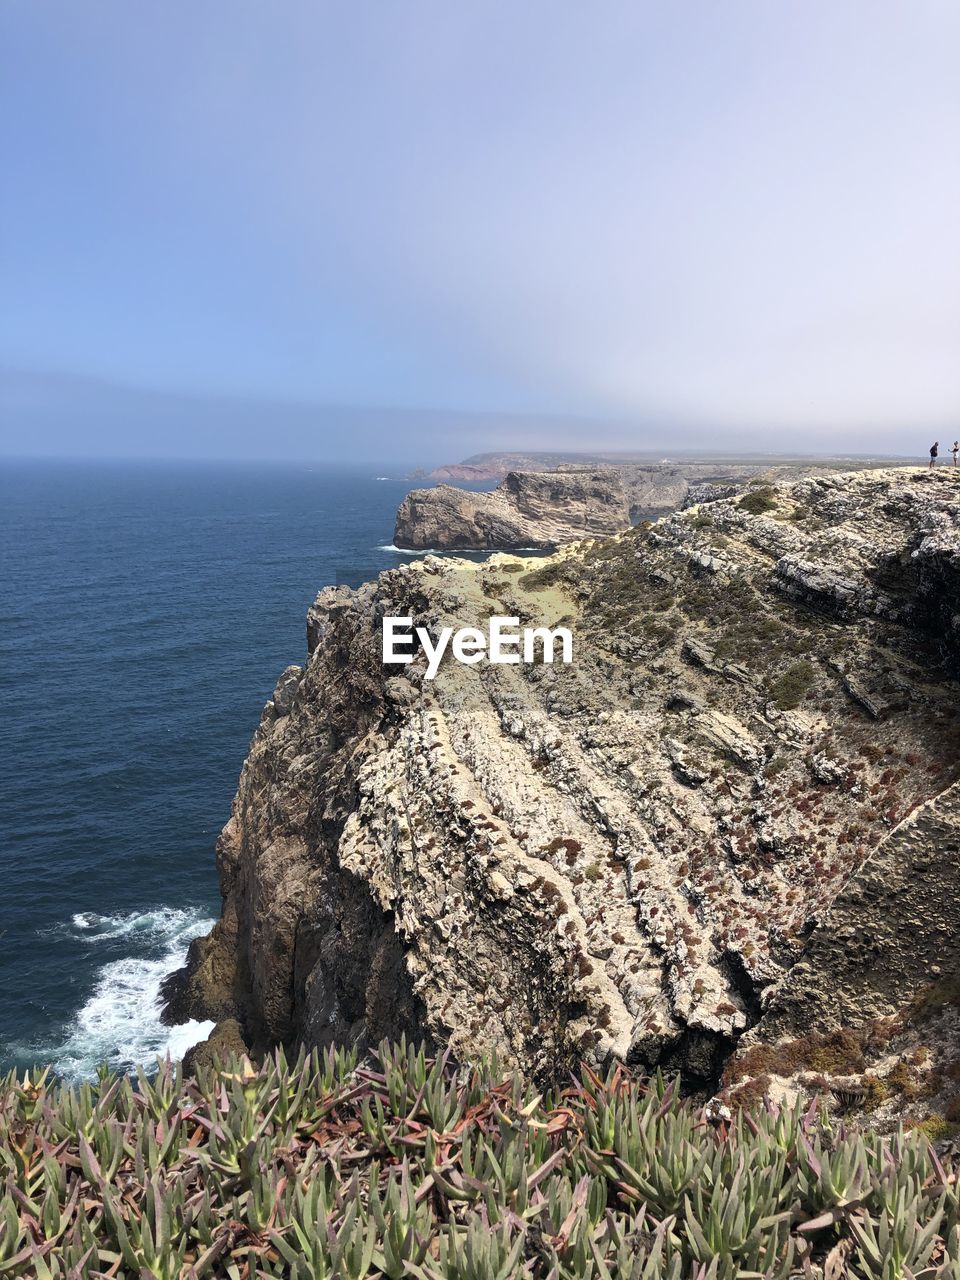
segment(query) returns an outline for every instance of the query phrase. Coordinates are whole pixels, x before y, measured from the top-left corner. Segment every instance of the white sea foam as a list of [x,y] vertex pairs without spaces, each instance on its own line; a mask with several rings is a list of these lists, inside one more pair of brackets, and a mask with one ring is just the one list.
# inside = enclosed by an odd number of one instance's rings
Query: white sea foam
[[208,930],[210,921],[201,920],[198,912],[194,909],[159,907],[150,910],[111,914],[85,912],[72,915],[70,925],[55,925],[53,932],[82,931],[81,941],[91,944],[101,941],[120,939],[128,936],[145,945],[149,944],[161,946],[175,943],[184,936],[187,943],[197,934],[198,920]]
[[112,915],[85,913],[74,916],[67,929],[78,931],[84,942],[95,944],[128,938],[135,953],[108,961],[98,970],[93,990],[74,1017],[62,1042],[47,1052],[57,1072],[74,1081],[93,1076],[99,1064],[105,1062],[115,1070],[128,1071],[139,1065],[153,1067],[157,1057],[181,1058],[188,1048],[208,1035],[214,1023],[194,1021],[172,1028],[162,1023],[160,989],[164,977],[184,963],[190,940],[210,930],[213,923],[196,910],[161,907],[153,910]]

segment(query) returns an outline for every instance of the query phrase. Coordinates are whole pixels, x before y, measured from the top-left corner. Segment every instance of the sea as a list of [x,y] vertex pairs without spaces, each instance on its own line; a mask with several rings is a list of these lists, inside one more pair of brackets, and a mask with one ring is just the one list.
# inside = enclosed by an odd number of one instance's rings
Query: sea
[[355,586],[405,559],[391,544],[396,507],[415,482],[374,468],[336,470],[317,465],[31,461],[0,463],[0,1072],[46,1065],[70,1081],[93,1077],[101,1063],[121,1071],[155,1067],[158,1055],[179,1056],[210,1029],[209,1023],[167,1028],[160,1020],[159,988],[165,975],[182,964],[191,939],[209,930],[220,908],[214,849],[252,732],[282,668],[305,659],[305,611],[320,588],[337,582]]

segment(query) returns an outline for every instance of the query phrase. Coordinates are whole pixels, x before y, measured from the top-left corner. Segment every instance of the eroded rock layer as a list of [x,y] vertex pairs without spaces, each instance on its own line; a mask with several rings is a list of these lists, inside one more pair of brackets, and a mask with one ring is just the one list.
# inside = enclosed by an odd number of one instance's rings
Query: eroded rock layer
[[588,536],[613,534],[630,527],[630,509],[621,474],[616,468],[573,468],[551,472],[509,472],[493,492],[475,492],[446,485],[411,491],[401,503],[396,519],[394,539],[396,546],[411,549],[447,549],[548,548]]
[[[815,478],[754,488],[605,540],[582,541],[535,562],[497,555],[483,566],[428,556],[357,590],[325,589],[309,613],[307,665],[285,672],[256,732],[219,850],[224,912],[210,937],[195,944],[177,1007],[198,1016],[238,1017],[250,1042],[372,1040],[404,1030],[450,1045],[462,1057],[488,1048],[545,1077],[575,1056],[681,1068],[696,1081],[713,1082],[739,1036],[763,1016],[804,1017],[842,987],[863,1010],[893,989],[870,975],[898,969],[897,1001],[923,985],[938,948],[957,946],[958,915],[952,905],[940,928],[919,928],[909,965],[894,961],[889,911],[907,860],[943,894],[956,850],[959,725],[956,672],[960,484],[953,474],[898,470]],[[491,614],[517,616],[524,625],[567,625],[574,633],[574,663],[464,666],[448,658],[432,683],[422,655],[408,668],[381,665],[382,615],[409,614],[426,627],[484,625]],[[922,896],[912,891],[896,921],[923,918]],[[859,937],[835,937],[841,918]],[[875,951],[860,942],[876,926]]]
[[[432,550],[550,549],[589,536],[616,534],[641,521],[656,519],[674,510],[733,495],[751,480],[762,483],[837,474],[837,465],[804,461],[782,462],[772,466],[749,462],[560,463],[551,469],[523,466],[523,456],[518,454],[516,464],[507,470],[471,475],[469,467],[440,468],[433,476],[450,473],[452,478],[477,479],[499,477],[497,488],[491,492],[465,490],[445,484],[411,491],[399,506],[395,525],[394,544],[405,549]],[[499,465],[512,455],[491,459]]]

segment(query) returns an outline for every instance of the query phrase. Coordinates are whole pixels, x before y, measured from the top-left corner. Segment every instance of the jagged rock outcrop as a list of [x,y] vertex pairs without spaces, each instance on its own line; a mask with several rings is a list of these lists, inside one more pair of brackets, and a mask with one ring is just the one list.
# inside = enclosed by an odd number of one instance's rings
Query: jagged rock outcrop
[[[287,669],[253,740],[218,853],[225,907],[212,935],[194,946],[179,1005],[198,1017],[238,1017],[250,1042],[370,1040],[403,1030],[451,1045],[460,1057],[492,1048],[536,1074],[552,1075],[574,1056],[682,1068],[694,1082],[713,1083],[740,1036],[763,1017],[809,1018],[825,983],[864,1012],[909,995],[932,965],[931,950],[957,947],[959,918],[910,884],[905,858],[941,897],[951,876],[960,739],[954,647],[960,535],[960,481],[950,473],[894,470],[811,478],[697,506],[610,539],[581,541],[538,561],[496,556],[482,565],[427,556],[358,589],[325,589],[309,613],[310,656],[302,670]],[[448,658],[431,683],[421,654],[410,667],[382,666],[380,622],[384,614],[410,614],[424,627],[483,625],[492,613],[573,630],[573,664],[462,665]],[[916,939],[909,964],[896,959],[904,928]]]
[[[511,472],[538,472],[551,471],[564,464],[571,464],[579,468],[609,465],[609,460],[597,455],[580,453],[539,451],[527,453],[513,451],[498,453],[484,453],[472,456],[459,463],[443,464],[431,470],[425,477],[435,481],[466,481],[470,482],[499,481]],[[411,478],[424,474],[415,472]]]
[[[394,543],[399,548],[421,550],[549,549],[589,536],[615,534],[640,521],[658,518],[669,512],[734,496],[745,483],[837,474],[823,464],[783,463],[772,467],[753,463],[576,463],[560,462],[551,471],[518,465],[503,475],[494,492],[475,492],[442,484],[433,488],[413,490],[403,501],[396,517]],[[450,472],[454,478],[475,479],[466,467],[438,469],[434,476]],[[499,465],[504,459],[493,455],[493,462]]]
[[402,502],[397,514],[394,536],[395,546],[410,549],[488,549],[549,548],[587,536],[608,535],[627,529],[630,524],[629,506],[620,473],[612,468],[571,469],[553,472],[510,472],[492,493],[474,492],[445,485],[411,491]]
[[960,937],[960,785],[953,785],[920,806],[895,827],[836,898],[828,914],[771,999],[756,1038],[769,1041],[808,1033],[858,1027],[873,1019],[894,1016],[926,986],[936,983],[946,967],[956,966],[956,950]]

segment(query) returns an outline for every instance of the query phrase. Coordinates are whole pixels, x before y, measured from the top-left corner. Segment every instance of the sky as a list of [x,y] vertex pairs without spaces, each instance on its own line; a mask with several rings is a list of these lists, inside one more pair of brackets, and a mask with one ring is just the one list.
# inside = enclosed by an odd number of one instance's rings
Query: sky
[[567,0],[275,0],[202,0],[1,0],[0,18],[0,453],[96,454],[454,459],[485,448],[740,449],[925,453],[930,437],[960,428],[960,6],[953,0],[603,0],[591,6]]

